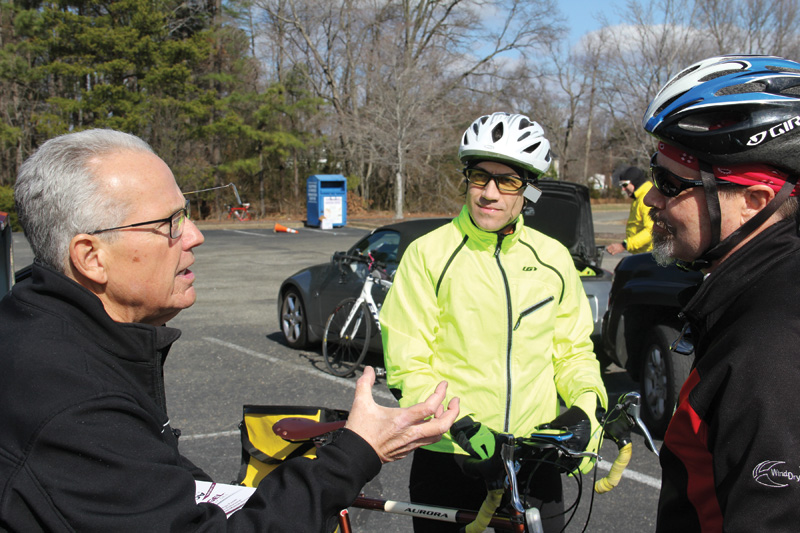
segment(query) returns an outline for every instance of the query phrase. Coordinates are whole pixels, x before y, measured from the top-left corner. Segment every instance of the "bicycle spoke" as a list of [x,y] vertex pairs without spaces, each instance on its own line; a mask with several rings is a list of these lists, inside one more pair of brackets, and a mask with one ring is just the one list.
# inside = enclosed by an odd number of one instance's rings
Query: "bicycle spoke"
[[368,314],[364,305],[359,304],[351,318],[350,315],[357,300],[349,299],[342,302],[329,317],[323,340],[323,355],[329,370],[333,374],[339,376],[347,376],[354,372],[365,356],[368,350],[371,333],[371,318]]

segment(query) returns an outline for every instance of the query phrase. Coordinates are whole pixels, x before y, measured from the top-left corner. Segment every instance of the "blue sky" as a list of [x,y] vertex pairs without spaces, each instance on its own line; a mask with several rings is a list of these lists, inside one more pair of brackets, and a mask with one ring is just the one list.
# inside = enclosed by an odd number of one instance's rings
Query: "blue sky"
[[586,33],[600,28],[601,24],[598,20],[598,13],[604,14],[611,25],[620,22],[618,14],[624,7],[624,2],[620,0],[558,0],[558,7],[567,18],[567,23],[570,28],[570,42],[575,43]]

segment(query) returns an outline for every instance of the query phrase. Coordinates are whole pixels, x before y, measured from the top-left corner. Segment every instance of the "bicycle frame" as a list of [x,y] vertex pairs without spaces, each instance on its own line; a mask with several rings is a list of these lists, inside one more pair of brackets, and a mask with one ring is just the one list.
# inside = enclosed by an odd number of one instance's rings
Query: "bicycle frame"
[[[498,531],[507,531],[517,533],[543,533],[543,525],[540,513],[537,507],[524,508],[519,496],[514,455],[514,439],[512,435],[503,434],[505,441],[501,448],[501,456],[508,483],[507,491],[510,497],[509,516],[493,515],[486,525]],[[473,522],[479,517],[479,512],[427,504],[371,498],[360,495],[350,507],[378,511],[465,525]],[[344,533],[352,533],[348,510],[343,510],[339,516],[339,532]],[[501,495],[498,491],[496,496],[498,504]]]
[[378,306],[372,296],[372,289],[376,283],[386,288],[391,287],[391,281],[384,279],[383,272],[384,266],[373,258],[370,253],[369,257],[341,255],[340,269],[345,261],[367,265],[366,275],[357,298],[346,298],[337,305],[327,319],[322,340],[322,351],[326,366],[331,374],[342,377],[352,374],[365,358],[374,334],[373,322],[376,326],[380,335],[381,327],[378,318]]
[[[371,271],[367,275],[359,296],[352,308],[342,328],[343,331],[347,331],[350,326],[362,303],[365,303],[375,324],[377,325],[379,334],[381,329],[378,312],[378,308],[372,296],[372,289],[376,282],[387,289],[391,287],[392,281],[381,279],[376,271]],[[355,335],[360,325],[361,316],[352,325],[354,326],[350,329],[351,335]]]
[[[414,517],[422,517],[426,519],[465,525],[474,521],[477,516],[477,512],[462,509],[450,508],[440,506],[402,501],[397,501],[366,497],[362,495],[357,498],[351,507]],[[521,520],[514,521],[512,517],[494,515],[488,525],[499,531],[508,531],[518,533],[524,533],[528,531],[537,531],[532,529],[526,530],[525,525]],[[349,518],[349,513],[346,509],[340,512],[339,526],[340,533],[349,533],[353,531]]]

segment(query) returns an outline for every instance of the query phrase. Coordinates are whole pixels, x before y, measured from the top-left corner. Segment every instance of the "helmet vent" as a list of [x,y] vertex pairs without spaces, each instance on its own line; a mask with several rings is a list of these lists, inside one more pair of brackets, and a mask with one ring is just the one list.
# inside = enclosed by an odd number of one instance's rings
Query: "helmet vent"
[[518,142],[523,140],[531,135],[529,131],[527,131],[517,139]]
[[693,66],[688,68],[676,75],[673,79],[669,80],[665,86],[660,91],[664,91],[673,84],[677,82],[686,76],[698,70],[699,66]]
[[529,127],[531,124],[529,120],[525,118],[524,118],[519,121],[519,129],[521,130]]
[[703,123],[704,124],[697,123],[691,120],[683,120],[678,123],[678,127],[686,131],[697,133],[702,132],[708,132],[709,128],[707,124]]
[[466,146],[467,145],[469,145],[469,142],[467,134],[465,132],[462,142],[462,144]]
[[715,93],[716,96],[721,96],[735,94],[740,94],[758,92],[763,92],[768,86],[762,82],[753,82],[751,83],[747,83],[736,85],[726,87]]
[[789,73],[800,74],[800,69],[786,68],[788,67],[782,66],[784,67],[774,66],[766,66],[765,69],[768,70],[776,72],[785,73]]
[[688,132],[697,133],[704,133],[724,128],[735,126],[743,122],[747,121],[747,115],[726,111],[724,112],[718,112],[706,113],[687,117],[683,119],[678,123],[678,127]]
[[499,123],[494,127],[492,131],[492,138],[493,142],[497,142],[498,141],[502,138],[504,134],[504,130],[503,123]]
[[539,147],[541,143],[539,142],[536,143],[530,146],[523,150],[523,152],[528,153],[532,153]]
[[668,100],[661,105],[655,112],[654,115],[659,115],[668,107],[675,101],[681,97],[685,93],[681,93]]
[[698,83],[702,83],[724,76],[731,74],[740,73],[743,71],[739,68],[736,69],[733,69],[717,71],[713,72],[708,75],[703,77],[698,80]]

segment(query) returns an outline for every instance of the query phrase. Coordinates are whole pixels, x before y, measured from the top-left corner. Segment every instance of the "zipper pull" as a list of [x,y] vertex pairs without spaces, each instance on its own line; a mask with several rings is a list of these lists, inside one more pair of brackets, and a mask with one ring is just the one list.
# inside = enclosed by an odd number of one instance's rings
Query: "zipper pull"
[[504,236],[502,233],[498,233],[498,238],[496,246],[494,253],[494,257],[497,258],[501,250],[502,244],[502,243]]
[[523,318],[544,306],[554,300],[554,296],[549,296],[525,310],[521,312],[517,321],[513,329],[514,331],[517,330],[520,325]]

